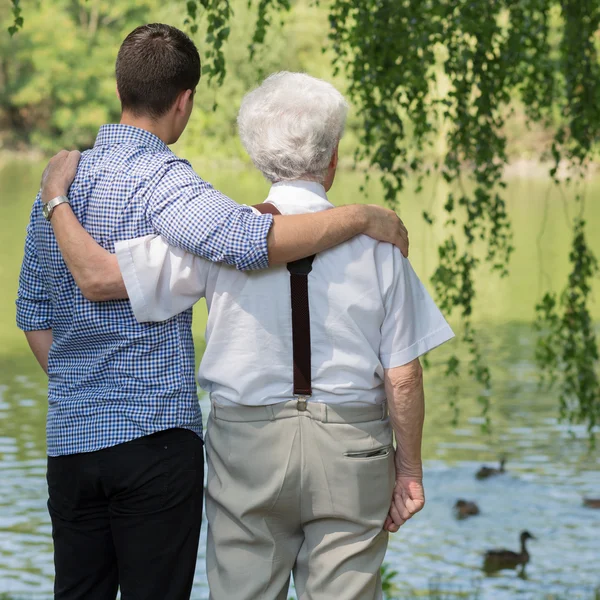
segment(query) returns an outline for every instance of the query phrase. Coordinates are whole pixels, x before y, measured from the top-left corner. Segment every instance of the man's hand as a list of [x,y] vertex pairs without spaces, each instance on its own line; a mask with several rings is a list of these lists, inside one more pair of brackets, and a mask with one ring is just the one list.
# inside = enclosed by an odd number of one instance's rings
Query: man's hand
[[72,151],[62,150],[51,159],[45,169],[42,175],[41,186],[42,192],[41,199],[44,204],[56,197],[61,195],[67,196],[69,188],[75,177],[79,161],[81,156],[79,151]]
[[393,534],[409,519],[423,508],[425,503],[424,489],[422,482],[422,478],[418,477],[397,475],[389,513],[385,521],[383,529]]
[[366,205],[364,207],[367,212],[367,225],[364,233],[370,237],[379,241],[391,243],[399,248],[404,256],[408,258],[409,246],[408,232],[403,223],[394,211],[375,205]]

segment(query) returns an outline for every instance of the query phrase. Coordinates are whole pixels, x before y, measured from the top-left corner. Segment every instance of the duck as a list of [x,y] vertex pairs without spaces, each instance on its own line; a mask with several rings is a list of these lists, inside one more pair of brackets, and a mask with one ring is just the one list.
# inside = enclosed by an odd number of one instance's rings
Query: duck
[[500,461],[499,468],[495,468],[486,466],[482,466],[477,472],[475,476],[478,480],[486,479],[493,476],[505,473],[505,469],[504,468],[506,460],[505,458],[501,458]]
[[523,568],[531,559],[526,547],[526,541],[530,539],[536,539],[529,531],[525,530],[520,533],[521,552],[519,552],[503,549],[495,549],[486,551],[484,561],[483,570],[487,573],[492,573],[504,569],[514,569],[519,566]]
[[471,501],[467,501],[463,499],[458,499],[454,506],[455,516],[458,520],[462,520],[467,518],[470,516],[474,516],[480,514],[479,508],[475,502]]
[[584,498],[583,500],[583,504],[584,506],[589,508],[600,509],[600,498]]

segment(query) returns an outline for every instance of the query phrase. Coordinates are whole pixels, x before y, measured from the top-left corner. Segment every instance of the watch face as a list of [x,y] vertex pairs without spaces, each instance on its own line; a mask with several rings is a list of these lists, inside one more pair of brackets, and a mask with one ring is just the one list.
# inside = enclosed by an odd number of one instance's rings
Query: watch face
[[49,209],[48,204],[44,204],[43,206],[42,213],[45,219],[49,219],[50,210]]

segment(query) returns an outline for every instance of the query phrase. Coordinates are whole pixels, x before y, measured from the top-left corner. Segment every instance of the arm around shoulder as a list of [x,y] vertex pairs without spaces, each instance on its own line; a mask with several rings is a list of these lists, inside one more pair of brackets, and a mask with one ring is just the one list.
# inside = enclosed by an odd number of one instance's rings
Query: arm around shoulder
[[[116,257],[100,246],[81,225],[68,203],[57,205],[52,212],[50,219],[63,258],[75,281],[85,298],[91,301],[103,301],[127,298],[127,293],[118,266]],[[45,204],[55,197],[67,194],[76,174],[80,156],[78,151],[67,152],[63,150],[50,160],[42,176],[41,200]]]
[[116,256],[100,246],[82,226],[68,204],[62,204],[55,209],[51,219],[52,226],[63,257],[77,285],[86,299],[96,302],[127,298],[128,297]]
[[399,248],[406,257],[408,253],[408,234],[404,225],[395,212],[375,205],[349,205],[322,211],[317,213],[274,217],[273,224],[268,235],[269,265],[285,264],[321,252],[338,245],[360,234],[365,234],[379,241],[390,242]]

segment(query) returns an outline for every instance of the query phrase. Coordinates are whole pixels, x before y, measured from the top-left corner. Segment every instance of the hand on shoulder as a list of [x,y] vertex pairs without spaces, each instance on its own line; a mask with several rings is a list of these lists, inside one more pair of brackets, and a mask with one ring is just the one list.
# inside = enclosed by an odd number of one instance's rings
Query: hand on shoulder
[[41,198],[44,205],[57,196],[67,196],[69,188],[75,177],[81,154],[76,150],[72,151],[62,150],[49,161],[42,175],[41,184]]
[[370,237],[383,242],[388,242],[399,248],[404,256],[408,258],[409,246],[408,232],[403,222],[394,211],[377,205],[367,205],[363,207],[366,212],[367,222],[364,233]]

